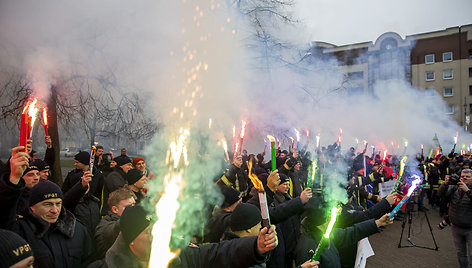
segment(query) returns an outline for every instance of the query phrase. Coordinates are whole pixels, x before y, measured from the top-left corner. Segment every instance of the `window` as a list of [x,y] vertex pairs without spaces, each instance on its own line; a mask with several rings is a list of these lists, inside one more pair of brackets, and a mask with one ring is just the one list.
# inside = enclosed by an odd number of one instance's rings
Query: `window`
[[469,104],[469,114],[472,114],[472,104]]
[[453,70],[451,69],[445,69],[447,70],[443,70],[443,79],[452,79],[453,77]]
[[444,93],[443,94],[444,97],[448,97],[453,96],[453,88],[451,87],[445,87],[443,90]]
[[430,88],[426,88],[425,92],[425,96],[434,96],[435,94],[435,88],[433,87],[428,87]]
[[469,95],[472,96],[472,85],[469,85]]
[[452,105],[446,105],[446,109],[445,113],[448,114],[454,114],[454,106]]
[[443,62],[448,62],[453,60],[453,57],[452,52],[446,52],[444,53],[443,54]]
[[472,59],[472,49],[468,49],[468,55],[469,57],[467,58]]
[[425,55],[425,63],[427,64],[431,64],[435,62],[435,59],[434,54],[427,54],[429,55]]
[[431,81],[435,80],[435,75],[433,71],[429,71],[431,72],[426,72],[426,81]]
[[359,80],[364,78],[364,72],[360,71],[361,72],[352,72],[348,73],[348,79],[351,80]]
[[472,68],[469,68],[469,77],[472,77]]

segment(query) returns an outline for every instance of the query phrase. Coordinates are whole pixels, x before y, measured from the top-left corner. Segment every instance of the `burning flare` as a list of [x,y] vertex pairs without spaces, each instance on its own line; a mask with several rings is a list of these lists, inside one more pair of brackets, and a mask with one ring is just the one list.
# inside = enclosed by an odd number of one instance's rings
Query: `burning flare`
[[170,171],[164,178],[165,190],[155,207],[156,210],[157,220],[152,229],[153,240],[152,243],[150,259],[148,267],[167,267],[169,263],[179,252],[172,252],[169,245],[170,244],[173,225],[176,217],[176,213],[179,207],[178,197],[180,193],[180,186],[182,182],[182,170],[177,170],[181,159],[183,157],[185,166],[188,166],[187,153],[187,149],[185,145],[186,140],[190,133],[188,130],[181,130],[181,134],[178,139],[170,144],[170,152],[168,152],[169,157]]
[[240,138],[243,139],[244,139],[246,128],[246,124],[247,124],[245,120],[241,120],[241,129]]

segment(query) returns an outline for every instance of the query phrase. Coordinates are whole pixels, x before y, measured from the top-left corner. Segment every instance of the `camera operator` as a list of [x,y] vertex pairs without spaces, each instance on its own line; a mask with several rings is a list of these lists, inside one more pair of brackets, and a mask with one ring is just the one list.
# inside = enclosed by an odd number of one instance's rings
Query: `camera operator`
[[449,217],[451,224],[451,229],[455,246],[457,250],[458,259],[461,267],[469,267],[469,258],[472,254],[472,193],[469,187],[472,186],[472,169],[463,169],[459,181],[453,176],[447,176],[444,183],[441,186],[439,190],[439,195],[447,201],[449,202]]

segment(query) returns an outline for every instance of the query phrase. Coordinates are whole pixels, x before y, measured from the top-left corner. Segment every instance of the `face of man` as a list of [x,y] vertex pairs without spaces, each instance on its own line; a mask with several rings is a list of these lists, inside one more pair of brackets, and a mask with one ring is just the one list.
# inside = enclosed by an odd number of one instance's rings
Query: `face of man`
[[461,175],[460,180],[468,186],[470,187],[472,184],[472,173],[468,173],[462,172]]
[[130,244],[129,246],[131,250],[138,259],[142,261],[148,261],[150,257],[151,243],[152,241],[151,226],[149,226],[141,232]]
[[277,191],[280,193],[284,194],[288,193],[289,187],[289,183],[288,181],[283,183],[282,183],[277,187]]
[[280,153],[279,156],[281,158],[285,158],[286,154],[284,153]]
[[40,202],[30,207],[34,214],[38,217],[50,223],[55,223],[59,217],[62,206],[62,199],[60,198],[50,198],[52,199],[47,199]]
[[379,170],[379,166],[378,165],[374,165],[373,167],[372,165],[372,171],[376,172],[377,171]]
[[301,166],[301,164],[299,161],[294,167],[295,170],[300,170]]
[[129,198],[124,200],[122,200],[120,201],[117,206],[114,206],[111,208],[112,212],[119,216],[121,216],[125,208],[129,206],[134,206],[135,204],[136,203],[134,198],[132,197]]
[[47,180],[49,175],[49,169],[45,169],[39,172],[40,179],[42,179]]
[[76,169],[84,171],[87,171],[88,169],[88,165],[86,165],[76,160],[74,160],[74,165],[76,168]]
[[146,176],[142,176],[144,177],[140,177],[142,178],[138,180],[138,181],[133,185],[139,189],[143,189],[146,183],[147,183],[147,179]]
[[29,256],[29,257],[22,260],[11,266],[9,267],[12,268],[33,268],[34,262],[34,258],[33,256]]
[[144,161],[142,160],[138,162],[137,161],[136,168],[137,169],[144,172],[146,165]]
[[30,189],[38,183],[40,178],[40,174],[38,170],[32,170],[30,171],[24,175],[23,176],[24,182],[25,180],[26,187]]
[[103,150],[104,149],[100,148],[96,150],[98,151],[95,153],[99,156],[103,155]]
[[121,155],[126,155],[127,151],[126,149],[122,149],[121,151]]
[[115,167],[117,163],[113,160],[111,160],[110,165],[111,168]]
[[120,166],[122,170],[126,173],[133,168],[131,163],[127,163],[127,164]]

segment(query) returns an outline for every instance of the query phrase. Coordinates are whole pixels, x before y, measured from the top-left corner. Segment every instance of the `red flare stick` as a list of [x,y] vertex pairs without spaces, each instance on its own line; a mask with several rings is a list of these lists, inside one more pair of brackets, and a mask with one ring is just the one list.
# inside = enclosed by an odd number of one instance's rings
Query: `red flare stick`
[[47,109],[45,106],[43,109],[43,121],[45,132],[45,136],[49,136],[48,133],[48,122],[47,113]]

